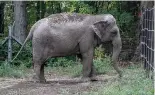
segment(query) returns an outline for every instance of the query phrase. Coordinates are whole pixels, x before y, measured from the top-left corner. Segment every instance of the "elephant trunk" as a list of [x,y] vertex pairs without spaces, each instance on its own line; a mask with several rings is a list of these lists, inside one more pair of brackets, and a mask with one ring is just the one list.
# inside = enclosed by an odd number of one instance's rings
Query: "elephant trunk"
[[122,77],[122,73],[120,69],[119,69],[117,65],[118,61],[117,63],[118,59],[118,57],[121,51],[122,46],[122,42],[120,37],[115,37],[112,42],[113,46],[113,50],[112,59],[112,63],[115,70],[116,70],[120,77]]

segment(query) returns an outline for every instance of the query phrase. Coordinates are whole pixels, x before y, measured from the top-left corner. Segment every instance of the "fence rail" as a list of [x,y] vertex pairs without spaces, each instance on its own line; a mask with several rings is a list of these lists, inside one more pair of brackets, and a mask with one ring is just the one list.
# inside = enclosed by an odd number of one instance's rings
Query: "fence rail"
[[153,75],[150,75],[150,72],[153,72],[154,68],[155,70],[154,65],[154,51],[155,53],[154,46],[154,8],[148,9],[146,9],[142,8],[142,19],[141,17],[142,23],[142,27],[140,39],[141,39],[141,53],[142,61],[144,64],[144,68],[148,73],[149,71],[148,75],[149,77]]

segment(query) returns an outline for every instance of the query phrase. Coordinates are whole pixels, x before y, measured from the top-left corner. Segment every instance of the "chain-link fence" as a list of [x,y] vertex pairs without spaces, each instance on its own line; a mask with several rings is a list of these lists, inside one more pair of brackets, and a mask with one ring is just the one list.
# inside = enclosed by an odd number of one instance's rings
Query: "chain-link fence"
[[142,61],[144,64],[144,68],[146,71],[148,76],[150,77],[154,69],[154,51],[155,53],[154,46],[154,8],[148,9],[146,9],[142,8],[142,19],[141,17],[142,23],[141,38],[141,53]]

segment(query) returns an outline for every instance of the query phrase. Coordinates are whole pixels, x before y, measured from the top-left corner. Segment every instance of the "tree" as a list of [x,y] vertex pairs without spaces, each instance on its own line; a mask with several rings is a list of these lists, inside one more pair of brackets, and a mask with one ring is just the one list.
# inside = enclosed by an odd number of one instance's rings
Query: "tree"
[[0,3],[0,33],[4,33],[4,11],[5,3],[6,2],[2,1]]
[[26,13],[26,2],[24,1],[15,1],[13,2],[14,6],[14,18],[15,22],[14,33],[13,33],[15,37],[19,39],[19,41],[24,42],[24,41],[26,37],[27,24]]

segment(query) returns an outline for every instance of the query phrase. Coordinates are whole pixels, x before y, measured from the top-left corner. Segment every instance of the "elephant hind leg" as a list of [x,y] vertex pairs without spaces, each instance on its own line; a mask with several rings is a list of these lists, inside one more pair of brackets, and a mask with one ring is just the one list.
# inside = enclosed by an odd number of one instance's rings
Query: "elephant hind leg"
[[46,80],[44,74],[44,65],[46,64],[42,64],[41,66],[40,73],[40,78],[41,82],[46,82]]
[[33,80],[36,82],[46,82],[44,75],[44,64],[38,61],[39,62],[36,61],[33,63],[34,67],[34,73],[35,73],[33,77]]

